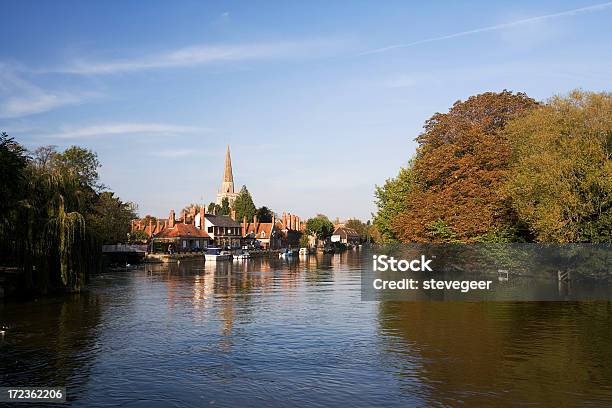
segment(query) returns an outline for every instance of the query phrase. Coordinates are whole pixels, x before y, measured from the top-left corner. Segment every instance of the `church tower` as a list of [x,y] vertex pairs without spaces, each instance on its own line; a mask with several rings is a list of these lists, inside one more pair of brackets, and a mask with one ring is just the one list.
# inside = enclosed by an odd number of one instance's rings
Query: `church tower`
[[224,173],[222,181],[221,188],[217,196],[217,204],[221,205],[223,198],[228,198],[230,206],[233,203],[238,193],[235,193],[231,160],[230,152],[230,148],[228,144],[226,151]]

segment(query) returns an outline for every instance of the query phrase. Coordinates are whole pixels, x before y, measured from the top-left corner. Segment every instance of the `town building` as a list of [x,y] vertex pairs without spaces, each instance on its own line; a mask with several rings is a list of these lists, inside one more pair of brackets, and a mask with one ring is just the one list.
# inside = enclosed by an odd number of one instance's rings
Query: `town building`
[[235,191],[233,177],[231,158],[230,153],[230,148],[228,144],[226,151],[224,173],[220,189],[217,195],[216,202],[219,205],[221,205],[224,198],[228,198],[230,208],[238,195]]
[[283,215],[281,219],[276,221],[276,226],[281,234],[283,242],[283,247],[290,248],[299,248],[300,244],[300,239],[303,233],[305,226],[300,217],[292,214],[283,212]]
[[255,214],[253,218],[252,222],[248,222],[245,216],[242,223],[243,239],[243,243],[246,245],[258,246],[263,249],[279,249],[283,247],[282,235],[276,226],[275,220],[273,215],[272,222],[260,222]]
[[299,248],[299,242],[303,232],[304,226],[299,217],[288,213],[283,213],[282,219],[277,219],[274,214],[271,222],[260,222],[255,215],[251,222],[247,222],[246,217],[243,219],[242,226],[244,242],[247,245],[252,245],[259,246],[264,249]]
[[[209,214],[204,214],[204,230],[212,240],[215,246],[222,248],[240,248],[243,235],[241,225],[229,216]],[[202,224],[201,221],[202,217],[201,213],[194,216],[194,225],[199,228],[200,228]]]
[[[172,209],[168,218],[162,226],[160,220],[158,220],[155,228],[149,230],[152,245],[151,245],[153,252],[185,252],[202,251],[212,244],[212,240],[205,230],[196,226],[193,222],[193,218],[191,218],[185,213],[182,214],[180,220],[175,220],[175,214]],[[203,215],[204,211],[202,207],[200,210]]]
[[359,245],[360,241],[360,237],[358,233],[354,229],[347,227],[343,224],[338,224],[335,229],[331,237],[331,242],[338,242],[347,245]]

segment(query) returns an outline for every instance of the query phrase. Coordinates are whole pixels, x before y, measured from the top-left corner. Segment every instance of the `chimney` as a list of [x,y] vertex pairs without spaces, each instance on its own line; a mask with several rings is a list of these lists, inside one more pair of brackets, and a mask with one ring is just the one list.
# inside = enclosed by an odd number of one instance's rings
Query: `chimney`
[[283,212],[282,222],[283,224],[283,228],[287,228],[287,216],[286,212]]
[[168,222],[168,227],[170,228],[174,228],[175,224],[175,213],[173,209],[171,209],[170,212]]
[[200,209],[200,229],[203,230],[204,230],[205,226],[205,210],[203,206],[201,206]]
[[161,220],[157,219],[156,229],[155,232],[158,233],[160,232],[160,221]]
[[298,216],[296,216],[296,230],[299,231],[301,230],[300,219],[300,217]]
[[197,211],[196,207],[194,205],[190,210],[190,216],[191,220],[190,222],[195,225],[195,218]]
[[149,236],[152,237],[153,233],[153,223],[152,219],[149,219]]
[[289,212],[288,214],[288,229],[291,230],[293,229],[293,217]]
[[230,212],[231,219],[235,221],[236,221],[236,210],[234,209],[233,208]]
[[243,235],[244,236],[246,236],[247,232],[247,218],[245,214],[243,217],[242,223]]
[[253,216],[253,220],[254,230],[255,234],[257,234],[258,222],[257,215],[255,215]]

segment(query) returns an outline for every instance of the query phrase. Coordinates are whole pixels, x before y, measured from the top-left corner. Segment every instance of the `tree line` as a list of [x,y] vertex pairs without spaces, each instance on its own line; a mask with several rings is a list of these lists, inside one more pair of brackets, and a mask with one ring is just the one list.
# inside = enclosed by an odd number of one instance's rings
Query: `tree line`
[[19,293],[46,293],[58,290],[76,291],[83,287],[89,274],[101,268],[101,244],[124,242],[130,229],[130,221],[136,217],[135,204],[122,201],[100,183],[98,172],[100,165],[96,154],[89,150],[75,146],[59,152],[55,146],[45,146],[30,152],[4,132],[0,134],[0,246],[0,268],[13,267],[19,271]]
[[574,91],[565,96],[555,96],[544,102],[538,102],[524,94],[504,90],[498,93],[486,92],[455,103],[447,113],[436,113],[424,124],[424,130],[416,139],[418,147],[408,166],[375,190],[377,210],[373,222],[383,242],[541,242],[564,243],[579,242],[612,243],[612,94]]

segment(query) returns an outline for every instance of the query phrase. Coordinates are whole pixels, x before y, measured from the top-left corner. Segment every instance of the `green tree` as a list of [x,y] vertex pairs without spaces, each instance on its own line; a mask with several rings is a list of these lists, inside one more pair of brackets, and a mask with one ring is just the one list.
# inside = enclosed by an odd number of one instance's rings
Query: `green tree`
[[268,207],[264,206],[263,206],[257,209],[257,217],[260,222],[272,222],[273,214],[273,213]]
[[316,236],[316,238],[320,240],[324,240],[330,237],[334,230],[334,226],[330,220],[326,216],[322,215],[318,215],[315,217],[310,219],[306,222],[306,226],[305,231],[307,235],[311,235]]
[[521,220],[526,223],[538,242],[612,242],[612,94],[575,91],[564,97],[554,97],[544,105],[510,122],[505,131],[508,139],[513,141],[514,163],[507,185],[507,190],[514,208]]
[[302,234],[299,241],[299,244],[301,248],[307,248],[310,246],[308,234]]
[[129,238],[128,242],[131,244],[140,244],[148,242],[149,238],[148,234],[145,231],[139,230],[132,232],[129,234]]
[[[100,194],[93,208],[93,212],[87,215],[86,219],[99,241],[104,244],[113,244],[125,242],[130,231],[131,227],[131,220],[136,218],[135,204],[131,203],[124,203],[117,197],[115,197],[113,192],[105,191]],[[157,221],[153,217],[151,220]]]
[[204,207],[204,204],[202,203],[190,203],[183,208],[182,211],[186,213],[190,213],[190,212],[194,207],[197,213],[203,205]]
[[20,200],[24,198],[26,179],[26,175],[25,171],[28,164],[28,158],[26,154],[25,149],[11,138],[3,131],[0,135],[0,235],[3,229],[11,226],[8,225],[14,216],[14,212]]
[[377,211],[373,218],[373,223],[377,230],[383,243],[397,242],[398,238],[392,226],[397,217],[407,209],[408,203],[408,195],[413,185],[411,167],[400,169],[399,173],[395,178],[387,179],[383,186],[376,186],[375,192]]
[[73,173],[82,184],[91,188],[94,190],[99,191],[105,187],[99,181],[99,177],[98,170],[101,165],[95,152],[76,146],[72,146],[61,153],[57,153],[51,157],[54,165],[60,167],[62,171],[69,171]]
[[221,210],[221,206],[213,202],[210,202],[207,208],[207,213],[212,214],[219,214],[219,213]]
[[369,225],[365,223],[358,219],[350,219],[346,221],[345,226],[354,230],[359,234],[360,238],[360,240],[364,242],[367,241]]
[[251,196],[247,188],[243,185],[235,200],[233,204],[233,208],[236,212],[236,220],[242,220],[245,216],[249,220],[253,219],[255,214],[256,216],[257,210],[254,204]]
[[224,198],[223,198],[220,206],[217,213],[219,215],[226,215],[226,216],[230,215],[231,211],[229,203],[229,199],[226,197]]
[[115,231],[114,236],[125,240],[134,214],[132,204],[123,203],[110,192],[98,192],[100,187],[97,174],[98,163],[94,152],[74,147],[58,154],[53,146],[36,150],[33,161],[27,157],[23,148],[3,133],[0,139],[0,187],[3,199],[0,206],[9,206],[0,216],[0,262],[4,265],[16,266],[20,270],[19,283],[22,293],[45,293],[57,290],[77,291],[82,288],[91,272],[99,270],[101,263],[101,243]]

